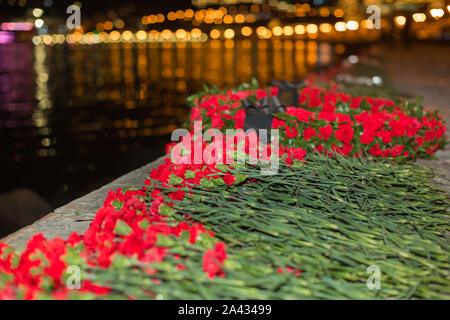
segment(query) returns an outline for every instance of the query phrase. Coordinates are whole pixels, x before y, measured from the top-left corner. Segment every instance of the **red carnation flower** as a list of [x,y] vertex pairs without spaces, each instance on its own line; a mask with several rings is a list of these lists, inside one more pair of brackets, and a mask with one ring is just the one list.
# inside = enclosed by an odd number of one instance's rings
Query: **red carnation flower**
[[373,140],[375,135],[373,131],[369,130],[365,130],[361,136],[360,138],[360,142],[363,144],[370,144]]
[[225,274],[222,269],[223,267],[223,263],[227,256],[225,251],[226,247],[224,243],[219,242],[215,244],[215,250],[209,248],[205,253],[203,257],[203,270],[207,273],[209,278],[213,278],[217,275],[224,276]]
[[360,106],[362,99],[362,97],[356,97],[351,99],[351,103],[349,107],[353,109],[358,109]]
[[270,90],[270,95],[273,96],[277,96],[279,93],[279,88],[277,87],[271,87]]
[[337,114],[330,112],[320,112],[318,117],[317,119],[321,120],[325,120],[329,122],[333,122],[337,117]]
[[288,126],[285,127],[286,132],[286,136],[289,138],[294,138],[298,136],[298,132],[296,127],[295,126],[291,128]]
[[267,93],[266,91],[261,89],[257,89],[255,92],[256,98],[259,100],[263,99],[263,98],[267,97]]
[[376,143],[376,145],[372,147],[369,151],[369,152],[371,155],[376,157],[381,155],[381,150],[378,143],[377,145]]
[[381,137],[383,141],[383,143],[388,144],[390,143],[392,139],[392,135],[390,131],[384,131],[381,133]]
[[336,130],[335,135],[338,140],[346,144],[349,144],[353,138],[354,130],[353,130],[351,125],[347,124],[342,124],[344,125],[340,125],[338,130]]
[[324,140],[329,140],[329,138],[331,135],[333,131],[333,130],[332,126],[328,124],[324,127],[319,128],[319,131],[321,135]]
[[303,135],[306,141],[309,141],[312,137],[317,135],[317,134],[314,128],[308,127],[303,130]]

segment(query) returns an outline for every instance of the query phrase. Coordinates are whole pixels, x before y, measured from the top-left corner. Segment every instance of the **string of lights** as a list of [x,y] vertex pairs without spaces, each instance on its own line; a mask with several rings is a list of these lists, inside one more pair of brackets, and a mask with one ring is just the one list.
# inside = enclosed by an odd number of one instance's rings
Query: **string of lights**
[[[382,17],[381,22],[382,31],[375,29],[373,21],[369,19],[364,19],[360,16],[353,16],[341,7],[321,6],[312,6],[308,3],[302,3],[290,4],[283,1],[271,0],[266,3],[259,1],[250,5],[238,5],[241,1],[233,0],[222,2],[231,6],[200,8],[212,4],[208,1],[192,1],[196,9],[178,10],[165,13],[151,13],[141,17],[138,30],[126,28],[126,23],[121,17],[96,23],[95,29],[88,31],[87,25],[82,25],[71,33],[60,32],[55,34],[49,34],[45,29],[44,10],[39,8],[33,9],[34,22],[23,22],[20,26],[35,27],[39,33],[31,39],[35,45],[43,44],[50,45],[66,43],[72,45],[123,42],[203,42],[209,39],[231,39],[243,37],[255,37],[261,39],[269,39],[279,37],[287,37],[332,40],[342,37],[343,33],[352,35],[340,40],[344,41],[365,40],[369,34],[371,40],[377,39],[390,30],[404,28],[409,20],[416,25],[437,21],[445,16],[444,8],[432,8],[425,12],[415,12],[408,16],[403,14],[392,17]],[[310,17],[316,19],[310,23],[292,23],[292,20],[301,17]],[[18,23],[2,23],[1,30],[8,31],[18,27]],[[427,38],[427,32],[417,27],[415,31],[418,38]],[[190,23],[192,27],[184,25],[173,25],[178,22],[182,24]],[[445,8],[450,14],[450,5]],[[321,23],[317,19],[326,19]]]

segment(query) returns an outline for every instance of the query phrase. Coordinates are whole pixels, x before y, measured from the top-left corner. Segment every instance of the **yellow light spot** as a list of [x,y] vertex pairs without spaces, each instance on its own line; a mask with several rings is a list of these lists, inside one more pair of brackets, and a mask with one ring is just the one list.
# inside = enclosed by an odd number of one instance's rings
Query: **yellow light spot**
[[241,14],[237,14],[234,19],[235,21],[235,23],[244,23],[245,21],[245,16]]
[[194,11],[191,9],[189,9],[185,11],[185,18],[190,19],[192,19],[194,16]]
[[106,21],[103,26],[104,26],[104,29],[107,30],[111,30],[114,26],[112,22],[110,21]]
[[[77,42],[81,41],[82,35],[81,33],[77,32],[76,31],[73,35],[73,41],[74,43]],[[118,40],[120,37],[120,33],[116,31],[118,34]]]
[[178,29],[175,34],[178,39],[185,39],[187,33],[186,32],[184,29]]
[[161,34],[162,38],[166,40],[169,40],[170,39],[172,35],[172,31],[167,29],[166,29],[162,31]]
[[224,34],[225,38],[230,39],[234,37],[235,35],[235,33],[233,29],[228,29],[226,30],[225,30]]
[[221,6],[218,10],[222,11],[223,15],[226,15],[228,11],[227,8],[226,8],[222,6],[222,8]]
[[136,34],[136,36],[137,40],[142,41],[146,40],[147,38],[147,32],[143,30],[139,30]]
[[433,18],[437,19],[441,18],[444,14],[444,10],[439,8],[440,9],[438,9],[435,8],[430,10],[430,13]]
[[175,12],[169,12],[167,15],[167,19],[171,21],[172,21],[176,20],[176,16]]
[[292,36],[294,33],[294,28],[290,26],[286,26],[283,28],[283,32],[285,36]]
[[331,25],[328,23],[322,23],[319,28],[321,32],[326,33],[330,32],[332,29]]
[[157,18],[157,22],[160,23],[164,22],[165,20],[165,16],[163,14],[159,14],[155,17]]
[[296,25],[295,29],[295,33],[298,34],[304,34],[306,29],[304,25]]
[[231,24],[233,21],[233,17],[230,15],[225,15],[223,18],[223,22],[226,24]]
[[196,38],[200,37],[202,33],[200,29],[196,28],[195,28],[191,30],[191,33],[192,37]]
[[220,31],[217,29],[213,29],[212,31],[211,29],[210,35],[212,39],[218,39],[220,36]]
[[100,41],[103,42],[107,42],[108,40],[108,34],[105,32],[100,32],[99,37],[100,37]]
[[414,13],[412,16],[415,22],[424,22],[426,19],[426,15],[423,13]]
[[406,17],[404,16],[396,16],[394,19],[395,24],[399,26],[401,26],[405,25],[406,21]]
[[116,28],[121,29],[123,29],[125,26],[125,22],[123,20],[119,19],[115,21],[115,24]]
[[374,24],[372,20],[362,20],[361,23],[361,27],[368,29],[372,29],[374,28]]
[[249,26],[244,26],[243,28],[242,26],[241,33],[244,36],[250,36],[252,33],[252,28],[248,27]]
[[214,18],[209,17],[211,16],[206,16],[204,20],[205,23],[210,24],[214,22]]
[[308,24],[306,27],[306,32],[310,34],[312,34],[317,33],[318,29],[317,25],[313,24]]
[[344,15],[344,11],[342,9],[338,8],[339,9],[334,10],[334,13],[335,17],[340,18],[342,18]]
[[224,14],[221,10],[216,10],[213,14],[213,18],[216,19],[220,20],[221,19],[223,18]]
[[335,29],[340,32],[346,31],[347,27],[345,22],[340,21],[335,24]]
[[38,45],[40,44],[42,40],[40,36],[33,36],[32,40],[33,44]]
[[328,17],[330,14],[330,10],[328,8],[324,7],[323,7],[319,9],[319,15],[323,17]]
[[272,32],[265,27],[263,26],[259,26],[256,30],[258,37],[263,38],[270,38],[272,33]]
[[117,31],[112,31],[109,36],[109,39],[112,41],[118,41],[120,38],[120,33]]
[[185,14],[183,10],[178,10],[176,13],[176,18],[179,19],[184,19]]
[[197,11],[195,14],[195,19],[199,21],[203,20],[205,16],[205,14],[203,10],[201,11]]
[[141,19],[141,23],[145,25],[149,24],[149,17],[147,16],[143,16]]
[[123,32],[122,35],[122,39],[125,41],[131,41],[133,37],[133,33],[131,31],[127,30]]
[[44,10],[39,8],[34,8],[32,12],[33,16],[37,18],[41,17],[44,12]]
[[347,22],[347,26],[346,24],[348,30],[357,30],[359,28],[359,24],[358,22],[354,20],[351,20]]
[[272,32],[274,36],[281,36],[283,32],[283,31],[282,27],[278,26],[276,26],[272,28]]
[[44,35],[43,40],[43,41],[46,45],[50,45],[52,42],[52,37],[49,35]]

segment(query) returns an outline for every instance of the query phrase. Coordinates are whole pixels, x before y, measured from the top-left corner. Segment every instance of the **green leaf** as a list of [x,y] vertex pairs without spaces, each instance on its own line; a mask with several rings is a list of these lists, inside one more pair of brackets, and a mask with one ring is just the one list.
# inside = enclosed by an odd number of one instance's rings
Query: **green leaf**
[[110,266],[111,269],[124,269],[130,267],[133,263],[132,259],[129,258],[120,254],[116,254]]
[[196,171],[190,170],[186,170],[185,175],[185,179],[191,179],[195,178]]
[[253,77],[251,81],[251,86],[252,90],[255,90],[259,88],[259,83],[257,79]]
[[147,230],[150,224],[148,220],[145,219],[140,222],[138,224],[143,230]]
[[45,290],[43,291],[50,292],[53,286],[53,279],[49,276],[43,276],[40,280],[40,287]]
[[66,254],[64,258],[64,262],[65,261],[67,265],[79,265],[77,266],[83,265],[85,264],[84,260],[80,255],[77,249],[70,246],[66,246]]
[[195,107],[195,101],[203,96],[203,93],[198,93],[194,94],[190,96],[186,99],[186,104],[191,107]]
[[246,180],[247,177],[243,174],[236,174],[235,177],[235,181],[236,179],[235,183],[238,184]]
[[221,186],[225,185],[225,181],[221,178],[216,178],[214,179],[213,180],[214,184]]
[[204,187],[210,188],[214,187],[214,183],[208,179],[207,178],[203,178],[200,180],[200,184]]
[[123,236],[129,235],[132,231],[132,229],[127,223],[122,220],[118,220],[114,229],[114,233],[115,231],[116,235]]
[[175,245],[177,243],[172,237],[159,234],[157,238],[156,246],[161,247],[171,247]]
[[174,211],[174,209],[167,205],[164,204],[159,207],[159,213],[166,216],[170,216],[173,215]]
[[216,168],[222,172],[227,172],[229,171],[229,167],[227,165],[223,164],[218,164],[217,163]]
[[112,201],[111,203],[116,210],[119,211],[123,208],[124,202],[117,200]]
[[174,186],[181,184],[183,181],[183,179],[174,174],[171,174],[169,178],[169,179],[168,183]]

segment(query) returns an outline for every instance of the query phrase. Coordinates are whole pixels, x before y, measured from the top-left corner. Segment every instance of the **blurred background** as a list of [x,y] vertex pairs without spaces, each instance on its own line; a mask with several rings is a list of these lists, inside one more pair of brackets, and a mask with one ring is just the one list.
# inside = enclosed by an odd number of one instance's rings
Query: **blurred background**
[[[448,48],[450,36],[450,6],[448,1],[338,0],[288,1],[270,0],[246,1],[242,0],[142,1],[100,0],[93,1],[35,0],[0,0],[0,165],[1,169],[0,196],[0,237],[34,221],[52,210],[109,182],[115,178],[163,155],[171,132],[187,120],[189,110],[184,103],[187,96],[201,89],[203,83],[227,87],[250,81],[255,76],[263,86],[273,80],[300,80],[313,70],[324,70],[345,60],[355,64],[360,53],[374,46],[399,52],[397,59],[402,59],[402,52],[414,51],[416,61],[427,60],[429,66],[439,62],[426,55],[438,54],[445,64],[438,69],[446,74],[450,55]],[[66,24],[74,12],[66,10],[71,4],[80,7],[80,26],[70,30]],[[368,81],[360,76],[340,75],[343,80]],[[367,78],[373,84],[380,83],[381,76]]]

